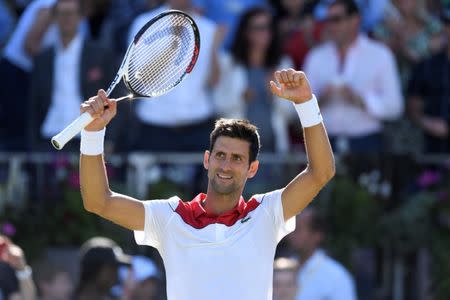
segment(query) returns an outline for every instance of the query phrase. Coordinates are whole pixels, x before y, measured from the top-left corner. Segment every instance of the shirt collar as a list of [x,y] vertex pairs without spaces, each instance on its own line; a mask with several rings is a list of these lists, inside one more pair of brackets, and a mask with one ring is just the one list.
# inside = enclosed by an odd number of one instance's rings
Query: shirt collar
[[246,204],[243,197],[241,196],[239,200],[237,205],[232,209],[220,215],[217,215],[213,213],[207,212],[203,206],[202,203],[206,198],[206,194],[202,193],[199,193],[191,202],[193,213],[194,218],[197,218],[203,215],[205,215],[209,217],[221,217],[230,215],[234,214],[241,215],[244,211]]
[[304,266],[302,269],[305,271],[309,270],[311,268],[315,268],[319,266],[321,262],[324,258],[325,257],[325,253],[323,249],[319,249],[315,251],[312,256],[308,258],[306,262],[305,261]]
[[78,32],[75,37],[71,40],[66,48],[63,47],[62,41],[59,35],[58,34],[58,38],[56,42],[56,50],[59,52],[66,51],[75,51],[75,49],[77,49],[81,47],[82,39],[82,35]]

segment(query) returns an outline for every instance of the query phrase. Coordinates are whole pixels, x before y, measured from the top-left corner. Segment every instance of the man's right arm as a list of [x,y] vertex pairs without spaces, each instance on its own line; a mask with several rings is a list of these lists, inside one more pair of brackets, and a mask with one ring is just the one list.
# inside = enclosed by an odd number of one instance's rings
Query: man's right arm
[[138,200],[128,196],[116,193],[110,190],[106,173],[103,155],[90,156],[82,154],[80,160],[80,180],[81,192],[85,209],[117,224],[131,230],[144,230],[145,210],[142,202]]
[[[93,122],[86,126],[82,134],[80,166],[80,182],[81,192],[85,209],[126,228],[133,230],[144,230],[145,220],[145,211],[143,203],[136,199],[116,193],[110,190],[104,161],[102,152],[89,151],[88,143],[90,138],[100,135],[99,131],[103,130],[115,115],[117,110],[117,102],[109,100],[104,91],[100,90],[96,96],[83,103],[81,107],[81,113],[88,112],[94,117]],[[98,138],[94,143],[103,143],[103,138]],[[110,108],[104,109],[105,105]]]

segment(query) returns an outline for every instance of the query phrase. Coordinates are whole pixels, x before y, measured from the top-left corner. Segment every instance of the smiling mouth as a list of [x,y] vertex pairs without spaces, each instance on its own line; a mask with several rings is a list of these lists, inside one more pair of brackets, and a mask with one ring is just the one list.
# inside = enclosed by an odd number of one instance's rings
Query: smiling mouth
[[224,175],[218,174],[216,175],[221,179],[232,179],[232,176],[228,175]]

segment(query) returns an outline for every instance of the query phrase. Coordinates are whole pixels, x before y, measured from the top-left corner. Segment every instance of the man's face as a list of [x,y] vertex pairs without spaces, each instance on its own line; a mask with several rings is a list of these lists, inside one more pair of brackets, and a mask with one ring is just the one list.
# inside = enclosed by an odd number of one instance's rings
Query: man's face
[[215,143],[211,153],[208,151],[205,152],[204,163],[204,167],[208,170],[209,188],[212,188],[216,193],[226,195],[226,194],[241,193],[246,182],[247,178],[252,178],[256,173],[258,166],[258,162],[254,161],[249,166],[249,153],[250,143],[240,139],[223,136],[220,136]]
[[111,288],[117,283],[118,279],[118,265],[112,264],[106,264],[101,267],[101,268],[99,273],[97,277],[97,282],[99,286],[105,289],[109,289]]
[[61,36],[73,36],[77,33],[80,20],[80,7],[77,1],[59,1],[55,9],[55,14],[56,22],[58,25],[60,32]]
[[309,253],[319,247],[322,237],[321,233],[316,232],[311,229],[311,222],[312,214],[309,210],[305,210],[296,217],[296,227],[295,231],[288,236],[289,241],[293,248],[301,253]]
[[359,25],[359,17],[356,15],[349,15],[347,14],[345,6],[340,4],[333,4],[328,9],[326,20],[326,27],[328,31],[331,40],[335,42],[338,46],[350,41],[354,33],[358,31]]
[[73,289],[73,283],[68,273],[64,272],[56,274],[54,278],[50,282],[46,282],[42,283],[42,288],[44,295],[43,295],[45,299],[50,299],[61,300],[70,299]]
[[292,270],[274,270],[273,294],[273,300],[294,300],[297,292],[298,287],[296,280],[296,273]]

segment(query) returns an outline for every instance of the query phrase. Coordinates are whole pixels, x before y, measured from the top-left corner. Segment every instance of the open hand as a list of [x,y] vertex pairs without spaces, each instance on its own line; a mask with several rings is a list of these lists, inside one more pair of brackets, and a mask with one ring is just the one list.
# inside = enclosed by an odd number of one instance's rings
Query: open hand
[[[103,129],[111,120],[115,116],[117,112],[117,102],[108,98],[106,95],[105,91],[101,89],[98,91],[97,95],[82,103],[80,109],[80,113],[89,112],[94,119],[89,125],[85,127],[85,131],[99,131]],[[108,108],[104,109],[106,105]]]
[[312,93],[311,88],[305,73],[301,71],[297,71],[293,69],[289,69],[285,70],[276,71],[274,74],[275,79],[280,86],[277,85],[274,81],[270,81],[270,88],[273,94],[277,95],[277,96],[291,101],[295,103],[302,103],[307,101],[312,98]]

